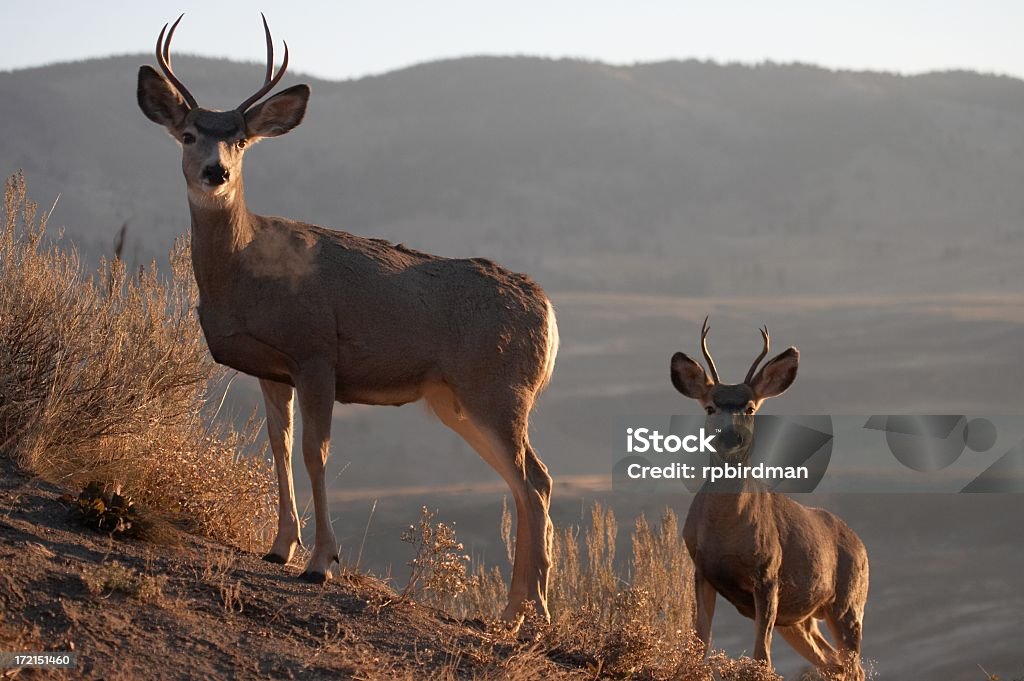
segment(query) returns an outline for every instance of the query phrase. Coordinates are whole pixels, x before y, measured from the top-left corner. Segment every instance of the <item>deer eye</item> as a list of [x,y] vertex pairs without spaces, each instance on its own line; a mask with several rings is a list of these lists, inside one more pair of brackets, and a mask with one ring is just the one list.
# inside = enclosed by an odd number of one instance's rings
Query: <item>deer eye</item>
[[194,135],[186,132],[182,134],[182,139],[181,137],[182,144],[186,145],[190,145],[194,143],[196,139]]
[[245,149],[247,145],[247,140],[245,139],[240,139],[235,142],[235,145],[236,149],[241,150]]
[[715,412],[715,408],[712,406],[706,406],[705,409],[707,414],[712,416]]

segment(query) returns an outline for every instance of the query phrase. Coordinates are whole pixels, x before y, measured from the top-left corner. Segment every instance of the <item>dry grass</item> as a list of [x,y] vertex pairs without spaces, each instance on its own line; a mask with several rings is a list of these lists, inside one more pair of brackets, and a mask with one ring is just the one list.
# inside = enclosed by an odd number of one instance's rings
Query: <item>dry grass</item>
[[222,608],[224,615],[228,616],[244,612],[245,606],[242,594],[242,583],[236,574],[237,556],[233,550],[208,547],[193,568],[195,574],[194,579],[196,583],[204,585]]
[[82,579],[89,591],[95,595],[107,596],[111,594],[121,594],[135,598],[143,602],[160,603],[164,598],[163,591],[168,579],[166,575],[157,575],[141,573],[116,561],[111,561],[86,569],[82,574]]
[[252,551],[263,546],[273,521],[273,474],[264,456],[240,456],[255,443],[259,428],[253,420],[241,433],[213,420],[220,396],[213,391],[225,382],[225,371],[210,359],[193,309],[197,301],[187,242],[179,241],[171,255],[172,273],[163,278],[154,265],[129,275],[118,258],[87,276],[74,248],[61,248],[46,234],[46,217],[28,197],[22,174],[7,179],[0,236],[0,452],[14,457],[23,468],[66,485],[81,485],[93,480],[113,484],[150,512],[178,526]]
[[[550,624],[529,620],[517,631],[497,619],[506,602],[507,586],[500,567],[475,564],[473,572],[437,582],[432,590],[419,593],[420,600],[460,618],[479,617],[487,622],[489,634],[505,644],[516,644],[518,652],[507,658],[495,678],[504,673],[516,678],[533,678],[523,662],[545,656],[583,667],[595,678],[679,681],[778,681],[778,677],[766,665],[748,658],[732,659],[717,651],[705,659],[693,629],[692,567],[682,538],[679,520],[673,511],[667,508],[654,526],[642,515],[633,523],[632,555],[628,561],[616,561],[616,547],[619,529],[614,513],[595,502],[587,526],[556,527],[549,591]],[[461,551],[452,529],[434,521],[434,514],[424,514],[408,534],[419,537],[416,560],[421,570],[444,569]],[[503,508],[501,532],[510,564],[514,550],[511,515],[506,503]],[[525,644],[521,639],[524,629],[536,634]]]
[[[676,515],[668,508],[653,528],[642,515],[633,528],[633,557],[617,570],[614,551],[619,529],[613,512],[595,503],[586,528],[574,526],[556,528],[549,591],[552,623],[526,622],[525,629],[538,635],[516,655],[525,659],[543,652],[589,668],[599,678],[710,680],[716,671],[701,660],[693,637],[692,572]],[[403,539],[418,536],[416,563],[427,573],[435,568],[450,578],[436,583],[433,589],[418,594],[420,600],[463,618],[482,618],[487,624],[489,634],[508,643],[516,640],[516,631],[497,621],[507,599],[508,588],[500,567],[476,564],[472,573],[452,574],[451,565],[464,566],[453,529],[433,521],[433,514],[424,514]],[[503,507],[501,532],[510,564],[514,550],[512,517],[507,505]]]

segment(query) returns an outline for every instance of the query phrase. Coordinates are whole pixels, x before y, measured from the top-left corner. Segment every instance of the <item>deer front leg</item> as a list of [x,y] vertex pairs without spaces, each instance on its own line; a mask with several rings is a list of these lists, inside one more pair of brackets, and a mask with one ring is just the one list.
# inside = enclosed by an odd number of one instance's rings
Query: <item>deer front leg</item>
[[338,561],[338,545],[329,516],[326,482],[326,464],[329,454],[331,419],[335,393],[335,375],[332,367],[319,367],[304,373],[295,381],[303,424],[302,446],[304,463],[310,478],[314,505],[315,523],[315,537],[313,551],[301,577],[307,581],[323,584],[329,577],[331,564]]
[[279,564],[287,564],[293,556],[297,546],[301,545],[299,522],[295,499],[291,460],[293,437],[293,388],[289,385],[261,379],[259,383],[264,397],[268,437],[274,459],[279,491],[279,512],[277,533],[270,550],[262,559]]
[[703,656],[710,652],[712,622],[715,610],[717,594],[713,586],[704,578],[700,569],[696,568],[694,574],[694,593],[696,608],[696,629],[697,635],[703,647]]
[[770,653],[772,633],[776,619],[778,604],[778,583],[774,580],[767,580],[757,584],[754,589],[755,613],[755,634],[754,659],[763,660],[771,667],[771,660]]

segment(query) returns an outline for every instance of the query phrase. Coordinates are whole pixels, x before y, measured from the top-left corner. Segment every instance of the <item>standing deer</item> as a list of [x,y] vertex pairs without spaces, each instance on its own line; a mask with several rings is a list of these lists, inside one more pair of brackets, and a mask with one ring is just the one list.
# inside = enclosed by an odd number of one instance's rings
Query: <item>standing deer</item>
[[166,24],[157,41],[156,58],[164,76],[146,64],[139,69],[137,99],[143,113],[180,143],[191,220],[192,262],[199,293],[198,315],[211,355],[218,362],[258,378],[265,402],[268,435],[275,462],[279,491],[279,528],[266,560],[286,565],[301,542],[291,467],[294,388],[303,423],[302,454],[311,482],[315,513],[315,544],[301,577],[312,582],[327,581],[339,550],[329,515],[325,472],[334,402],[397,406],[424,398],[438,418],[473,447],[508,483],[515,501],[517,516],[516,550],[506,618],[515,618],[528,601],[545,618],[552,531],[548,510],[553,481],[528,440],[528,419],[536,399],[551,377],[559,343],[553,306],[535,281],[483,259],[446,259],[376,239],[369,239],[283,218],[256,215],[246,207],[241,162],[246,148],[259,140],[287,133],[302,121],[311,89],[305,84],[292,86],[261,102],[283,77],[288,63],[287,42],[281,67],[275,74],[271,33],[264,17],[267,58],[265,83],[233,111],[203,109],[171,69],[170,43],[181,16],[168,31]]
[[[818,669],[842,678],[864,681],[860,657],[863,615],[868,591],[868,555],[859,537],[840,519],[826,510],[806,507],[782,494],[768,491],[757,481],[745,479],[704,485],[692,502],[684,527],[684,539],[694,566],[697,635],[708,651],[717,592],[755,623],[754,658],[770,663],[771,634],[775,627],[792,647]],[[701,346],[710,377],[698,363],[679,351],[671,359],[671,381],[680,393],[699,402],[707,414],[706,429],[720,432],[716,439],[719,458],[731,463],[746,462],[751,453],[754,416],[765,400],[784,393],[796,379],[800,352],[792,346],[756,370],[769,351],[768,328],[762,329],[763,347],[741,384],[723,384],[707,346],[708,327],[706,318],[701,332]],[[817,619],[825,619],[839,650],[826,640],[818,629]]]

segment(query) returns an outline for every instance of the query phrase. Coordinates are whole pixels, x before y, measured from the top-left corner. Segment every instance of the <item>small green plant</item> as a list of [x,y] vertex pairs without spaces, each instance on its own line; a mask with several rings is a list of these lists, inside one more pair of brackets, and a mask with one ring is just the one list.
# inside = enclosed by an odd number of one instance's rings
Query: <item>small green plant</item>
[[467,565],[470,559],[464,552],[464,546],[457,539],[453,526],[434,521],[436,514],[423,507],[418,522],[402,532],[401,540],[414,546],[417,552],[408,564],[412,569],[409,580],[401,595],[405,598],[413,595],[419,600],[438,606],[468,590],[470,582],[467,571]]
[[111,485],[98,481],[91,481],[80,493],[72,509],[73,517],[86,527],[106,533],[135,537],[145,530],[147,523],[142,519],[138,507],[130,497],[122,494]]

